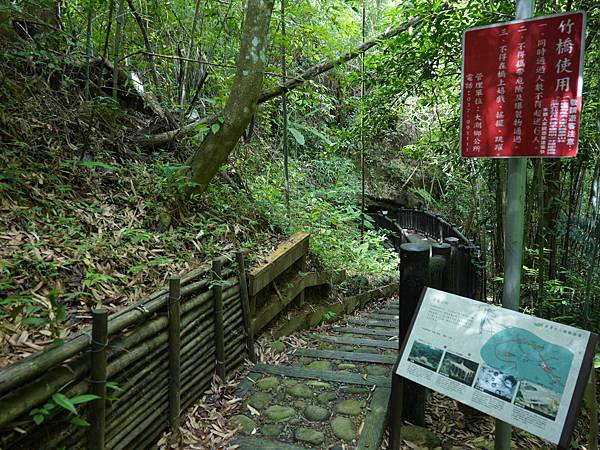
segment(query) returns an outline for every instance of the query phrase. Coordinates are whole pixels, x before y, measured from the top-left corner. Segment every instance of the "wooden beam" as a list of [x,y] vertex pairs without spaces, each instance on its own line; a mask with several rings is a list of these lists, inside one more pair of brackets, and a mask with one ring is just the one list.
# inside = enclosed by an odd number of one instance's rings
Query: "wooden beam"
[[386,337],[394,337],[398,335],[397,331],[392,329],[388,330],[379,330],[370,328],[356,327],[339,327],[335,326],[337,327],[333,327],[333,331],[339,333],[349,333],[353,334],[366,335]]
[[354,345],[368,347],[382,348],[398,350],[399,346],[398,344],[398,340],[392,341],[371,339],[361,338],[356,338],[340,336],[319,335],[317,340],[345,345]]
[[291,237],[290,239],[282,244],[271,254],[267,258],[265,262],[250,271],[248,275],[249,283],[249,294],[252,296],[258,293],[303,256],[308,253],[309,240],[310,234],[301,232]]
[[308,349],[304,348],[298,348],[289,352],[290,356],[299,356],[323,359],[329,359],[338,360],[359,362],[391,365],[395,364],[396,358],[391,356],[354,352],[346,352],[331,350]]
[[366,415],[363,428],[358,443],[357,450],[371,450],[379,448],[381,442],[386,428],[388,406],[391,393],[391,389],[377,387],[369,404],[369,414]]
[[390,387],[392,382],[388,377],[376,376],[368,376],[366,380],[362,374],[331,371],[289,366],[281,366],[262,364],[258,364],[252,368],[252,372],[260,372],[265,374],[295,378],[314,379],[325,381],[360,385]]
[[262,307],[253,314],[252,327],[254,333],[258,333],[282,312],[292,301],[303,293],[306,288],[332,283],[338,283],[344,280],[346,276],[345,271],[330,272],[313,272],[306,274],[299,273],[289,277],[284,277],[274,282],[278,286],[275,294],[273,294],[264,302]]
[[381,327],[397,329],[400,327],[398,321],[386,320],[365,319],[361,318],[355,319],[347,319],[346,322],[350,324],[354,324],[361,325]]

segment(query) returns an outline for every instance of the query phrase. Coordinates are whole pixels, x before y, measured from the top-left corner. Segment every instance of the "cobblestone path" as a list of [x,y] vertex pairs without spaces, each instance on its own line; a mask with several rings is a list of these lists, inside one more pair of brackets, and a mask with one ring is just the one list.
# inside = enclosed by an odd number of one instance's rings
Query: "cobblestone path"
[[345,324],[332,327],[322,334],[309,334],[309,343],[306,347],[288,350],[288,362],[284,365],[256,364],[239,386],[238,396],[243,398],[245,414],[236,416],[232,419],[241,429],[235,441],[242,450],[267,449],[277,450],[320,449],[352,449],[371,450],[378,449],[384,434],[391,386],[391,371],[398,354],[398,301],[390,301],[377,309],[365,312],[357,318],[346,319]]

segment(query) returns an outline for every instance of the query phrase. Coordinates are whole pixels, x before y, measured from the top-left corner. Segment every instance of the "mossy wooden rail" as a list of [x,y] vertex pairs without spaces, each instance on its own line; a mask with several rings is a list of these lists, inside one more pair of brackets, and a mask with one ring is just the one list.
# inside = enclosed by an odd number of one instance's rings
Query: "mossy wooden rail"
[[258,333],[283,312],[293,302],[301,306],[304,299],[304,293],[307,288],[344,281],[346,275],[344,271],[329,273],[306,272],[306,260],[309,248],[309,234],[300,232],[281,244],[263,262],[248,273],[248,281],[252,318],[252,329],[254,333]]

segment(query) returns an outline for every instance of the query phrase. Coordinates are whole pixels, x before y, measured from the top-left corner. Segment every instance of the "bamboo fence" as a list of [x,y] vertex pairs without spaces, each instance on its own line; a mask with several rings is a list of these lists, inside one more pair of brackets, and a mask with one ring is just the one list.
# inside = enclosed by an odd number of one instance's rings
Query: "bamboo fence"
[[[222,257],[181,277],[170,280],[169,288],[157,291],[140,302],[107,317],[106,310],[93,311],[93,327],[73,335],[60,346],[49,348],[0,370],[0,449],[60,448],[123,449],[146,448],[156,441],[163,432],[178,425],[181,413],[199,399],[209,387],[215,370],[223,379],[241,364],[246,356],[255,361],[249,313],[247,285],[242,252],[235,257]],[[79,415],[90,423],[89,428],[71,424],[72,413],[57,406],[58,413],[38,425],[33,422],[30,411],[48,402],[57,391],[71,398],[84,394],[97,394],[100,398],[77,407]],[[110,387],[114,382],[123,392],[113,392]]]

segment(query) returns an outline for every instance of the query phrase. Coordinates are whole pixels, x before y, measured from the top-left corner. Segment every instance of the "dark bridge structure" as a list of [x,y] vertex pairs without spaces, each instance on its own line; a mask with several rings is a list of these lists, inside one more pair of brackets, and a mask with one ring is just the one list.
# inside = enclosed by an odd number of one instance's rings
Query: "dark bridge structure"
[[409,243],[425,242],[431,246],[430,277],[432,282],[447,291],[453,293],[478,300],[486,300],[486,274],[485,263],[480,247],[464,235],[455,224],[450,223],[440,216],[428,211],[400,207],[380,206],[370,206],[368,212],[378,229],[388,230],[389,234],[387,238],[390,245],[402,255],[402,244]]

